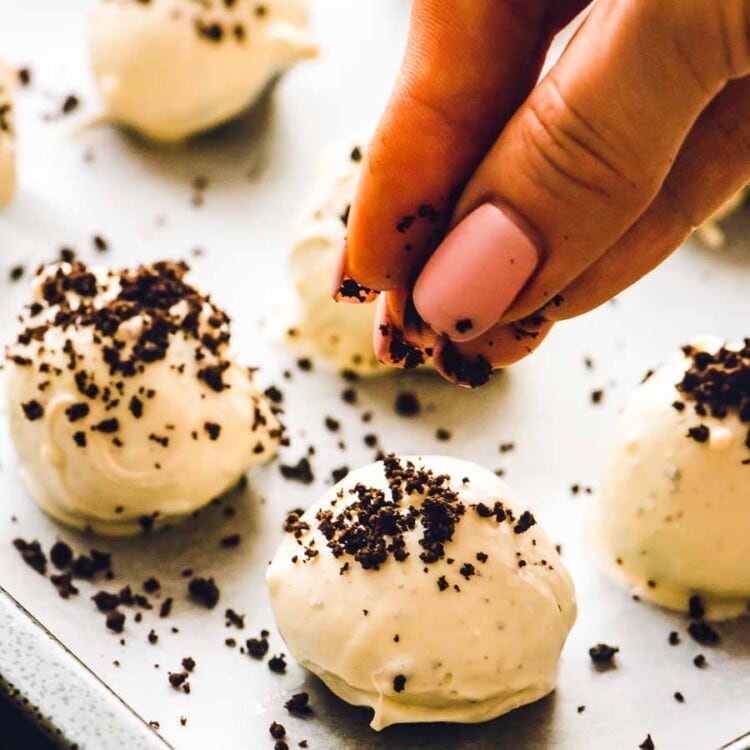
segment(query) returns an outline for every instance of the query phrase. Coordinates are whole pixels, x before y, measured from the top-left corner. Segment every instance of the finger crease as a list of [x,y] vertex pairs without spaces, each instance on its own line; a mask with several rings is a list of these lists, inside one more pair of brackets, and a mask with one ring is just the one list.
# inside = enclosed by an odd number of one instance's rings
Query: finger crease
[[558,84],[550,77],[549,83],[565,110],[571,113],[580,127],[589,132],[594,139],[601,142],[605,148],[596,149],[583,138],[579,137],[572,128],[564,129],[558,124],[565,137],[571,141],[598,163],[604,166],[609,172],[622,181],[635,186],[634,182],[610,160],[604,156],[603,152],[607,146],[606,141],[601,132],[592,125],[564,96]]
[[[540,143],[536,137],[530,136],[531,143],[538,154],[544,161],[547,166],[551,168],[569,182],[587,191],[609,200],[613,198],[613,194],[597,182],[589,181],[581,177],[573,171],[563,166],[558,159],[555,159],[546,147]],[[549,126],[534,106],[530,104],[529,109],[537,124],[556,147],[565,152],[565,143],[553,132],[553,128]]]

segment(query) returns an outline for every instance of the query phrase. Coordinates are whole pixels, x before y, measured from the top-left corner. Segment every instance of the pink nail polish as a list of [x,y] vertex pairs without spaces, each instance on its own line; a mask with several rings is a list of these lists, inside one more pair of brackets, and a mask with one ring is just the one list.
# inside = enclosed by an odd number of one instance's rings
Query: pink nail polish
[[511,305],[533,274],[539,262],[539,256],[535,245],[525,233],[509,216],[494,204],[486,203],[475,210],[453,229],[437,249],[423,269],[414,287],[414,303],[421,317],[436,331],[457,342],[472,340],[491,328]]
[[378,292],[362,285],[357,282],[348,275],[347,264],[347,246],[344,242],[334,269],[331,288],[331,296],[337,302],[356,304],[361,304],[373,302],[378,298]]

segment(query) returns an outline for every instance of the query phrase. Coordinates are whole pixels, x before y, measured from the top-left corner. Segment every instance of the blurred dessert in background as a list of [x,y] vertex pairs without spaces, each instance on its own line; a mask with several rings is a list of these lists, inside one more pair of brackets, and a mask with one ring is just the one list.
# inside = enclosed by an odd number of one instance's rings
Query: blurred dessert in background
[[676,610],[694,611],[698,600],[708,619],[723,619],[746,613],[750,599],[750,572],[744,546],[750,532],[750,493],[744,484],[750,473],[750,341],[725,345],[717,338],[700,338],[686,346],[646,379],[633,395],[620,418],[598,495],[593,501],[590,532],[606,570],[641,598]]
[[234,117],[252,105],[274,79],[302,58],[316,56],[317,48],[309,29],[307,0],[235,0],[228,2],[221,0],[148,0],[100,0],[92,12],[89,34],[91,65],[105,105],[101,120],[117,122],[157,142],[175,142],[214,127]]

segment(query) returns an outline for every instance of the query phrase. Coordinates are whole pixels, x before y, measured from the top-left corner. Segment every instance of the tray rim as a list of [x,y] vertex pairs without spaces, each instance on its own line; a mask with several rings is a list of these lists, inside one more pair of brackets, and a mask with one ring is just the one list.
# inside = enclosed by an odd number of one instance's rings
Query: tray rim
[[[54,744],[75,749],[120,750],[122,738],[127,739],[130,750],[175,750],[172,746],[109,686],[100,679],[83,661],[0,585],[0,621],[8,626],[0,628],[0,691]],[[73,711],[63,703],[59,703],[54,711],[50,705],[31,697],[28,685],[14,676],[8,657],[21,637],[34,644],[35,670],[44,674],[46,684],[52,681],[51,690],[74,692],[85,696],[92,713],[108,719],[108,729],[114,729],[111,742],[95,730],[102,725],[95,721],[82,723],[73,721]]]

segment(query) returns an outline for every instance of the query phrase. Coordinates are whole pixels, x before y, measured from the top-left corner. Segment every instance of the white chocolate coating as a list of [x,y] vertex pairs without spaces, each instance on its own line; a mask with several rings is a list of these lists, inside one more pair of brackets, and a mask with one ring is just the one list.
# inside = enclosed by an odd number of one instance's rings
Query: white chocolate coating
[[[375,713],[371,726],[377,730],[396,723],[450,721],[469,723],[488,720],[545,696],[555,688],[560,652],[577,615],[573,584],[551,541],[537,524],[517,533],[512,522],[479,516],[475,506],[481,502],[492,508],[497,500],[518,519],[523,515],[503,482],[492,473],[469,462],[443,457],[399,458],[402,467],[410,460],[418,468],[449,476],[447,483],[466,507],[441,558],[428,564],[420,559],[424,530],[421,519],[404,536],[407,558],[399,562],[391,556],[377,569],[366,569],[348,552],[336,557],[315,518],[318,511],[342,512],[357,496],[349,492],[360,485],[390,494],[383,461],[352,472],[300,518],[311,530],[287,534],[266,574],[277,625],[292,655],[347,703],[372,707]],[[399,512],[406,515],[409,504],[424,512],[425,494],[418,491],[404,496]],[[466,562],[472,564],[476,573],[465,578],[461,571]],[[319,552],[313,558],[304,554],[307,546]],[[399,691],[397,677],[406,678]],[[482,563],[477,553],[488,555]],[[444,575],[442,591],[437,582]]]
[[[250,466],[272,458],[279,441],[279,426],[263,396],[257,392],[247,371],[238,365],[228,352],[229,321],[205,297],[177,302],[164,312],[175,326],[161,358],[137,360],[133,373],[112,372],[109,355],[114,343],[124,359],[137,349],[155,320],[150,312],[138,312],[117,326],[113,336],[78,320],[69,326],[62,323],[60,316],[86,302],[73,291],[67,291],[63,305],[45,303],[44,282],[57,277],[64,281],[76,272],[70,264],[46,268],[37,279],[33,299],[42,309],[25,312],[23,331],[38,329],[41,333],[17,341],[8,350],[8,395],[11,432],[30,494],[45,511],[65,524],[109,535],[127,535],[183,518],[233,486]],[[92,303],[97,308],[115,309],[110,304],[122,295],[121,275],[97,269],[93,273],[98,287]],[[208,350],[194,335],[179,328],[191,311],[198,315],[197,335],[224,336],[215,351]],[[200,375],[202,367],[223,366],[221,391],[210,386]],[[27,409],[36,402],[44,412],[29,420]],[[104,420],[117,419],[117,429],[98,429]],[[86,394],[92,383],[97,389]]]
[[16,190],[16,144],[13,93],[16,83],[16,72],[4,60],[0,59],[0,208],[6,205],[12,198]]
[[228,3],[223,0],[148,0],[100,0],[92,14],[90,30],[90,52],[93,71],[105,103],[104,118],[118,122],[157,142],[179,141],[231,119],[252,105],[272,80],[302,58],[316,56],[317,48],[308,29],[307,0],[238,0]]
[[[696,415],[693,401],[676,390],[691,362],[679,351],[636,390],[620,418],[598,496],[592,502],[589,531],[606,572],[642,598],[676,610],[687,610],[690,596],[699,595],[710,619],[725,619],[746,612],[750,598],[750,566],[747,561],[746,542],[750,533],[750,491],[747,484],[750,467],[742,462],[750,457],[745,442],[749,428],[731,410],[724,419]],[[723,343],[712,337],[691,342],[698,350],[716,352]],[[687,436],[689,429],[703,424],[711,430],[709,440],[701,443]],[[686,404],[680,412],[671,405],[678,400]]]
[[373,334],[376,306],[372,304],[365,305],[339,304],[332,300],[330,291],[332,279],[345,237],[348,212],[354,196],[362,165],[366,140],[349,139],[329,147],[320,160],[319,173],[297,237],[289,255],[288,272],[298,299],[298,312],[290,327],[293,333],[287,340],[303,352],[317,357],[333,369],[353,371],[362,376],[380,374],[390,370],[378,362],[373,350]]

